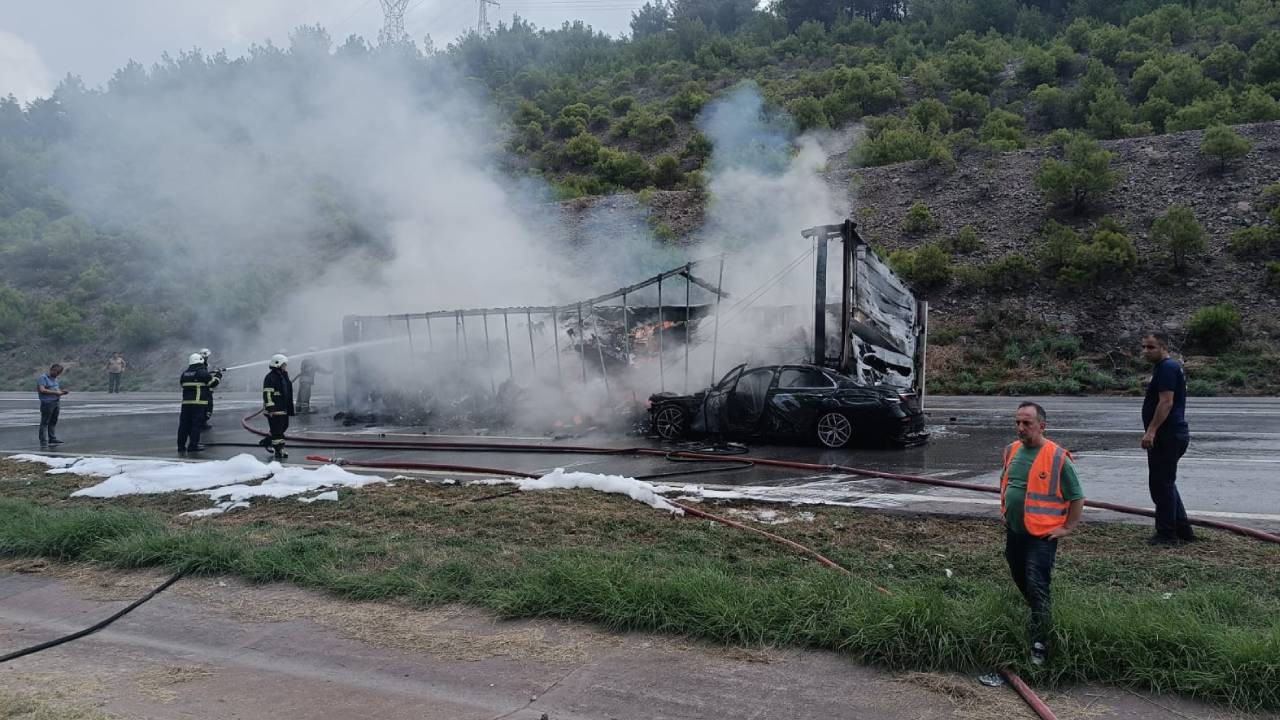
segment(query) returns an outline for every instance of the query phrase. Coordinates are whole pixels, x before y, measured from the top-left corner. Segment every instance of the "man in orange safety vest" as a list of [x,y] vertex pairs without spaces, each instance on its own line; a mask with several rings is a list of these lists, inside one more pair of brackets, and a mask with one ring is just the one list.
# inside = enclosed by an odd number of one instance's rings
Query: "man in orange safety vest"
[[1048,657],[1051,622],[1051,600],[1050,583],[1059,539],[1071,533],[1078,523],[1082,513],[1084,496],[1069,452],[1044,436],[1046,415],[1042,406],[1032,402],[1022,402],[1014,415],[1018,440],[1005,447],[1001,480],[1001,507],[1006,529],[1005,555],[1015,583],[1030,607],[1031,660],[1036,665],[1043,665]]

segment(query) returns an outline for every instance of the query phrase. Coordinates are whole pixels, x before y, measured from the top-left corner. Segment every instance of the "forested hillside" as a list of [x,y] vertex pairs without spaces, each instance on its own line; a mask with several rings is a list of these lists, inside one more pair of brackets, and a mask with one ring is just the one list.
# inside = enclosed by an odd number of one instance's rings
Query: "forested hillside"
[[[1269,325],[1280,280],[1274,121],[1280,120],[1280,3],[1267,0],[1018,2],[1014,0],[783,0],[759,9],[751,0],[678,0],[648,4],[634,14],[630,37],[610,38],[578,22],[541,30],[521,20],[435,47],[372,47],[356,36],[336,42],[323,27],[298,27],[286,45],[258,44],[244,58],[195,50],[121,68],[104,88],[88,88],[69,75],[51,96],[23,106],[9,96],[0,107],[0,386],[22,386],[51,356],[94,365],[118,348],[166,378],[180,349],[232,341],[260,324],[265,311],[337,264],[371,277],[405,249],[393,239],[402,206],[363,163],[386,147],[370,144],[343,156],[345,132],[422,134],[420,120],[395,127],[399,107],[430,106],[430,123],[485,126],[476,153],[512,187],[533,188],[544,202],[637,192],[656,242],[695,242],[716,154],[758,152],[748,137],[737,147],[714,147],[704,127],[706,104],[746,81],[760,88],[769,122],[795,136],[808,131],[859,129],[855,145],[829,162],[826,179],[849,197],[849,209],[897,267],[944,310],[938,341],[962,349],[940,354],[938,387],[962,391],[1129,391],[1137,369],[1124,353],[1134,322],[1167,322],[1202,359],[1199,392],[1259,392],[1280,387]],[[339,98],[327,88],[370,76],[403,78],[387,106],[374,91]],[[1007,333],[1010,306],[1022,327],[1048,328],[1068,339],[1052,346]],[[1112,312],[1072,310],[1084,298],[1111,297]],[[481,121],[450,98],[475,97],[488,111]],[[982,357],[1002,356],[1003,371],[983,367]],[[332,148],[342,163],[318,162]]]

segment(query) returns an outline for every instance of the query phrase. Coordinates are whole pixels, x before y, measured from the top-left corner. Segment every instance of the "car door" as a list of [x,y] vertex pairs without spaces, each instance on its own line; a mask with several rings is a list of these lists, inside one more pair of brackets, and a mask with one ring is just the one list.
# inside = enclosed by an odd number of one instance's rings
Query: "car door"
[[696,432],[719,434],[727,431],[725,412],[727,400],[746,365],[740,364],[727,372],[717,384],[708,389],[699,412],[693,420],[692,429]]
[[816,368],[794,366],[781,368],[775,388],[770,392],[766,425],[767,431],[777,436],[796,437],[806,436],[818,412],[832,403],[832,397],[837,385],[827,374]]
[[724,405],[725,426],[732,435],[748,437],[758,435],[767,406],[769,392],[772,388],[776,372],[776,367],[766,367],[743,371],[738,377]]

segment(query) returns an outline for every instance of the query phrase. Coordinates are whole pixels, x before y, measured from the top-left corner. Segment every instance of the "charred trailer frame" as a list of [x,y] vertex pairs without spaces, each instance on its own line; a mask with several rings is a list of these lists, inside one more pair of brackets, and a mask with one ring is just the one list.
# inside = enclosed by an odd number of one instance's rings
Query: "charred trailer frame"
[[[723,280],[723,256],[692,261],[608,293],[560,305],[460,309],[373,316],[349,315],[342,317],[342,343],[355,346],[393,336],[404,337],[409,347],[410,369],[435,373],[461,367],[484,368],[489,393],[497,395],[500,383],[518,378],[514,356],[525,351],[514,346],[525,341],[512,331],[511,322],[525,322],[528,345],[527,356],[519,355],[520,365],[535,376],[539,374],[539,356],[549,352],[554,356],[554,369],[543,363],[543,378],[565,387],[580,380],[583,385],[599,377],[608,395],[613,373],[631,366],[642,357],[657,359],[657,382],[665,388],[669,371],[683,372],[686,390],[690,368],[689,349],[695,324],[717,312],[721,299],[729,296],[719,287]],[[336,404],[346,410],[357,410],[378,402],[381,391],[368,382],[369,368],[358,350],[347,353],[335,379]],[[455,329],[454,357],[446,358],[436,352],[431,321],[446,322],[451,318]],[[656,288],[658,305],[635,303],[638,291]],[[719,276],[715,284],[694,273],[701,265],[711,269],[719,262]],[[471,356],[471,346],[482,334],[485,346],[480,355]],[[664,282],[669,295],[683,296],[683,303],[663,302]],[[544,330],[552,332],[549,347],[536,347],[535,332],[545,346]],[[426,323],[426,339],[414,334],[415,323]],[[677,351],[683,345],[683,363],[663,350]],[[710,297],[701,302],[692,302],[693,290]],[[466,324],[472,322],[472,341],[468,342]],[[495,364],[506,366],[495,374]],[[483,332],[476,332],[477,318]],[[499,355],[506,351],[505,364]]]
[[[854,221],[846,219],[841,224],[813,226],[800,234],[816,243],[813,363],[865,381],[884,382],[913,390],[922,409],[925,401],[928,322],[928,302],[917,298],[891,268],[877,257],[860,235]],[[841,298],[839,312],[839,354],[833,357],[828,356],[827,243],[840,240],[841,268]]]

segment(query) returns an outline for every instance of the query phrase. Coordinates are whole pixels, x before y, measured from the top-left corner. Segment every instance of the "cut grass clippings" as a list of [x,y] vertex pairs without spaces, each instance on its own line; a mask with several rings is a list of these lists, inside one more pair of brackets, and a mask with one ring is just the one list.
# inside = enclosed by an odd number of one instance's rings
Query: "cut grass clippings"
[[303,505],[293,500],[256,500],[250,509],[195,522],[174,518],[204,501],[182,494],[97,500],[66,497],[83,479],[43,474],[40,469],[0,460],[0,554],[93,562],[119,568],[184,568],[197,573],[234,575],[256,582],[285,581],[358,600],[401,599],[424,607],[456,602],[486,608],[506,617],[545,617],[593,622],[610,629],[671,633],[720,643],[827,649],[898,671],[971,671],[1009,664],[1038,686],[1091,682],[1191,696],[1249,710],[1280,710],[1280,548],[1221,533],[1208,533],[1206,542],[1170,550],[1143,546],[1146,527],[1089,523],[1063,544],[1055,577],[1055,655],[1047,667],[1027,663],[1026,608],[1014,589],[1003,560],[1001,530],[995,519],[946,518],[835,508],[812,509],[815,519],[771,528],[826,555],[854,572],[853,578],[827,570],[759,537],[706,521],[667,515],[622,498],[583,491],[524,493],[477,503],[446,503],[492,493],[489,487],[445,487],[412,480],[341,493],[341,502]]

